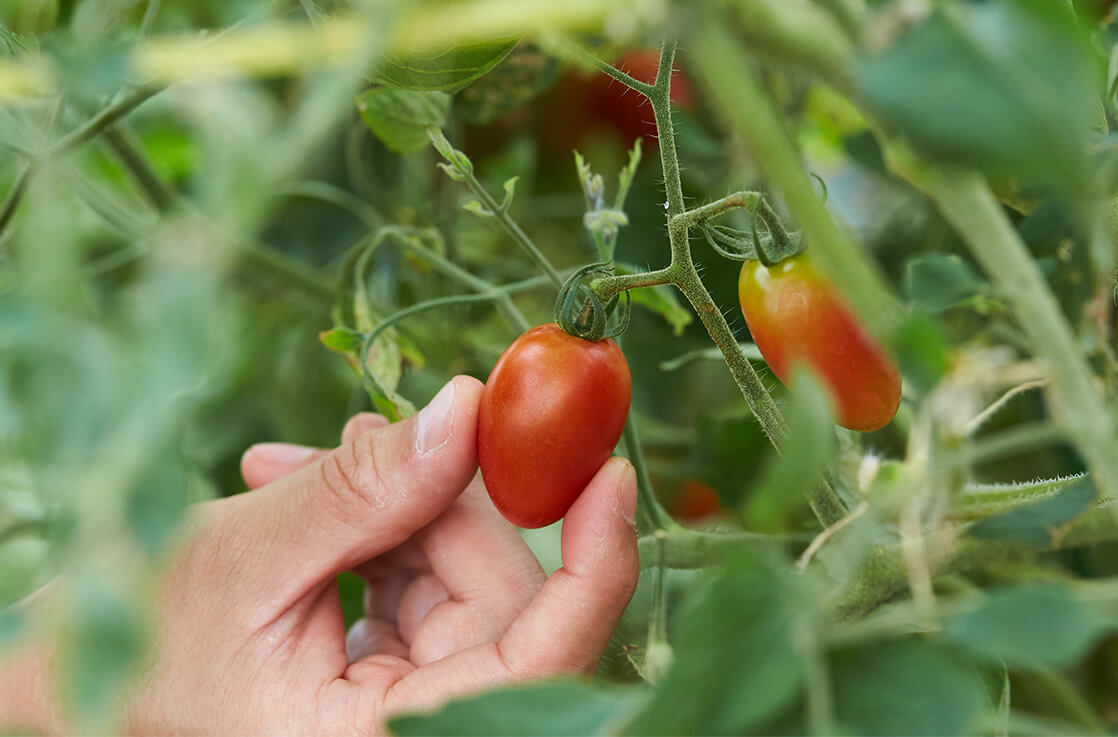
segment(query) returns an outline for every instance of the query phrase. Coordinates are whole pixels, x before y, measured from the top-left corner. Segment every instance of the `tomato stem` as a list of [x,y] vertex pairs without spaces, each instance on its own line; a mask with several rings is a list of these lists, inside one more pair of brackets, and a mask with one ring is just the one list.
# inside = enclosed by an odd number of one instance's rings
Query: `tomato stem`
[[619,69],[582,46],[565,38],[550,40],[550,45],[555,52],[560,55],[569,55],[586,64],[591,66],[633,90],[646,96],[652,96],[653,86],[637,79]]
[[[644,511],[653,530],[664,530],[680,528],[662,506],[655,494],[651,483],[638,433],[631,413],[623,431],[623,440],[628,458],[633,465],[637,476],[638,492],[641,507]],[[647,559],[642,555],[642,561]]]

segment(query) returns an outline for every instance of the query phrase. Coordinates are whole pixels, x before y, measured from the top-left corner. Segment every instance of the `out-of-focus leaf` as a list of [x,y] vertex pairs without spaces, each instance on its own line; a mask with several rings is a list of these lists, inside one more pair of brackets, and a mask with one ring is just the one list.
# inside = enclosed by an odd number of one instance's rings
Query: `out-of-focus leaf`
[[733,561],[725,570],[711,580],[693,606],[680,618],[673,663],[641,714],[626,728],[626,734],[645,735],[712,734],[743,734],[756,729],[789,705],[799,693],[803,678],[803,665],[792,642],[792,628],[810,605],[800,582],[784,568],[758,556],[748,555]]
[[558,680],[494,691],[470,699],[452,702],[430,714],[402,716],[391,720],[389,726],[392,733],[402,737],[421,736],[501,737],[506,736],[541,737],[614,733],[647,697],[647,690],[636,687],[602,687],[579,681]]
[[134,485],[127,501],[126,515],[134,535],[148,554],[154,556],[162,552],[180,522],[188,503],[188,473],[176,447],[170,447],[161,453],[153,448],[151,463]]
[[921,24],[901,34],[881,52],[864,55],[856,66],[856,83],[863,98],[869,102],[881,118],[898,127],[914,145],[936,158],[1030,180],[1057,181],[1076,190],[1083,185],[1085,139],[1097,107],[1088,48],[1069,4],[1044,0],[998,0],[978,3],[960,3],[937,7]]
[[0,26],[0,57],[24,58],[37,52],[39,45],[38,38],[33,35],[14,32],[3,26]]
[[979,538],[1004,540],[1044,547],[1051,545],[1061,526],[1079,516],[1096,499],[1096,491],[1093,481],[1086,475],[1068,484],[1056,494],[1043,500],[1021,506],[1011,511],[984,519],[970,528],[970,534]]
[[757,487],[748,499],[743,512],[750,528],[761,531],[787,530],[792,512],[804,506],[808,490],[822,480],[822,474],[834,455],[835,445],[831,401],[827,391],[815,376],[801,367],[794,370],[791,398],[785,410],[787,425],[787,441],[778,456],[774,451]]
[[993,592],[980,608],[948,619],[944,627],[944,636],[994,663],[1002,661],[1011,667],[1028,667],[1046,666],[1061,668],[1070,666],[1082,659],[1089,649],[1109,628],[1069,592],[1053,586],[1031,586]]
[[917,306],[933,314],[947,309],[984,289],[985,284],[968,264],[956,255],[932,252],[922,255],[910,261],[906,266],[902,287],[907,298]]
[[958,659],[944,648],[923,640],[903,640],[864,647],[838,654],[834,659],[832,674],[836,717],[848,733],[883,737],[892,735],[933,736],[963,735],[970,733],[973,723],[986,707],[983,684],[974,668]]
[[693,314],[681,304],[674,288],[666,285],[662,285],[654,287],[629,291],[634,304],[640,305],[658,314],[665,319],[672,328],[674,335],[678,336],[682,335],[685,327],[693,322]]
[[429,142],[426,126],[441,127],[445,122],[450,105],[450,96],[442,92],[403,90],[390,87],[379,87],[364,92],[357,97],[356,104],[364,122],[391,150],[404,153],[422,150]]
[[130,70],[131,50],[129,46],[119,41],[106,41],[91,46],[53,45],[49,47],[67,84],[87,95],[109,96],[115,93],[124,86]]
[[737,411],[733,413],[705,414],[700,416],[697,431],[698,435],[690,462],[696,476],[716,489],[724,506],[728,508],[739,508],[744,496],[754,487],[755,480],[759,472],[757,459],[771,447],[751,413]]
[[12,608],[0,609],[0,652],[9,645],[17,641],[26,626],[26,618],[22,611]]
[[461,91],[458,96],[458,104],[466,121],[476,125],[483,125],[495,120],[511,110],[527,103],[547,89],[557,78],[560,66],[558,60],[545,54],[535,44],[521,43],[487,74]]
[[411,90],[439,90],[451,92],[458,90],[475,81],[499,64],[517,44],[517,40],[500,40],[461,45],[432,53],[388,58],[381,62],[372,74],[372,81],[393,87]]
[[359,352],[364,338],[363,334],[355,330],[342,327],[337,327],[319,334],[319,338],[323,345],[333,351],[344,354],[353,354]]
[[66,646],[61,654],[61,667],[59,671],[63,676],[68,700],[81,723],[103,724],[112,718],[114,710],[119,707],[125,685],[135,674],[143,648],[144,639],[141,620],[133,605],[114,590],[106,586],[95,572],[88,571],[79,577],[74,588],[75,605],[71,613],[72,628]]
[[924,395],[936,385],[950,369],[951,365],[950,349],[946,339],[935,321],[924,313],[914,312],[905,318],[894,334],[892,342],[904,380],[908,387],[918,395]]

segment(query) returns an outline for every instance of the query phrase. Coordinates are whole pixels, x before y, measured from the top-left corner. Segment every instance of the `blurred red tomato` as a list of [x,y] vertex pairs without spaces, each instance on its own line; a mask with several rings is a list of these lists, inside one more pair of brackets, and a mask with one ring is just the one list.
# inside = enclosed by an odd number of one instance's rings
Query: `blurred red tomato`
[[[600,72],[567,68],[548,91],[527,106],[515,109],[494,124],[468,130],[466,150],[471,157],[482,157],[500,150],[511,135],[530,129],[538,144],[541,156],[569,162],[572,151],[578,149],[585,153],[592,144],[612,140],[623,149],[630,149],[638,137],[649,138],[644,148],[646,153],[654,153],[656,130],[654,114],[650,103],[645,97]],[[651,83],[655,80],[659,59],[659,50],[632,50],[614,60],[614,65],[643,82]],[[693,87],[679,67],[678,57],[672,76],[671,100],[680,109],[691,109],[695,102]]]
[[684,521],[693,522],[703,520],[718,514],[721,510],[720,498],[717,493],[709,484],[693,479],[688,479],[681,483],[671,509],[672,515]]

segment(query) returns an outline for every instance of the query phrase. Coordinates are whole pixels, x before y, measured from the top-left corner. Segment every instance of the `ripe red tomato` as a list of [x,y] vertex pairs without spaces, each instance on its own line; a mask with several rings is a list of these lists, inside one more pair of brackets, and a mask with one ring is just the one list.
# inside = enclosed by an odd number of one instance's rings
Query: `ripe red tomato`
[[746,322],[761,353],[778,378],[787,383],[794,363],[801,361],[809,365],[830,389],[840,425],[857,431],[871,431],[881,428],[893,418],[899,405],[901,390],[901,378],[897,367],[879,344],[865,331],[833,285],[814,269],[806,253],[782,261],[770,268],[754,260],[744,262],[739,279],[739,297]]
[[721,512],[721,503],[718,494],[709,484],[693,479],[688,479],[681,483],[676,497],[672,506],[673,515],[685,521],[700,521],[711,517]]
[[623,353],[611,339],[593,342],[570,335],[551,322],[528,330],[509,346],[494,366],[482,394],[478,423],[478,454],[482,476],[495,506],[510,521],[523,528],[541,527],[560,520],[613,451],[625,425],[631,398],[631,376]]

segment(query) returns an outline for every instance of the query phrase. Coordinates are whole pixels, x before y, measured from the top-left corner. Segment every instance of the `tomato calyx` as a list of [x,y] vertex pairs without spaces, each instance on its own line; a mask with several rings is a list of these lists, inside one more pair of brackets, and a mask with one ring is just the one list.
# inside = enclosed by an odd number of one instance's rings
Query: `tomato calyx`
[[566,332],[577,337],[594,342],[620,335],[628,328],[631,314],[630,296],[626,290],[623,302],[619,294],[604,302],[590,286],[590,282],[598,278],[614,276],[613,262],[604,262],[586,265],[575,272],[565,282],[558,295],[555,308],[555,322]]
[[804,252],[806,248],[801,232],[788,230],[781,219],[763,196],[758,196],[749,212],[750,230],[746,231],[728,226],[703,223],[700,228],[706,240],[717,253],[728,259],[741,262],[749,260],[757,260],[767,267],[771,267],[780,262]]

